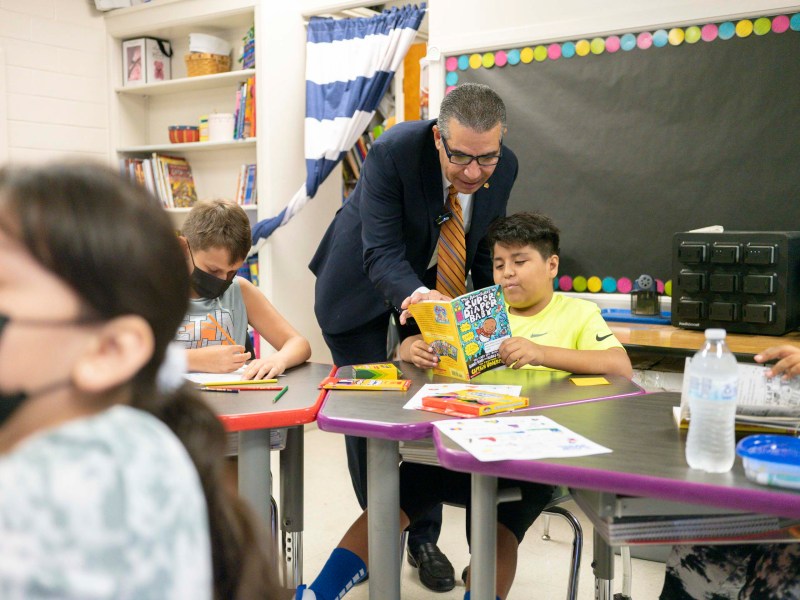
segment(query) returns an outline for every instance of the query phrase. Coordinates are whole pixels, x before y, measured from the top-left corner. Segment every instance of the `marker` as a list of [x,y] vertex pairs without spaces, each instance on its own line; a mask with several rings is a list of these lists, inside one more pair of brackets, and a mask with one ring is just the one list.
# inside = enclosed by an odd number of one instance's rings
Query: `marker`
[[273,399],[273,403],[275,403],[289,390],[288,385],[287,385],[280,391],[278,393]]
[[199,391],[213,392],[234,393],[238,393],[239,390],[230,388],[212,387],[201,387]]

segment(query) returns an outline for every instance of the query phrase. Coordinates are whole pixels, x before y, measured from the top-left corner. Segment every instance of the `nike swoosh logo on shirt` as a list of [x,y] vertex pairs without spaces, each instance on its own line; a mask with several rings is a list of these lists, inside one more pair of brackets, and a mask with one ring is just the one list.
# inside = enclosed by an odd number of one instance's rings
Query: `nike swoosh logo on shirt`
[[543,332],[545,333],[532,334],[528,337],[533,338],[540,337],[548,334],[550,332]]
[[613,334],[614,333],[610,333],[601,337],[599,334],[596,334],[596,341],[599,342],[600,342],[612,336]]

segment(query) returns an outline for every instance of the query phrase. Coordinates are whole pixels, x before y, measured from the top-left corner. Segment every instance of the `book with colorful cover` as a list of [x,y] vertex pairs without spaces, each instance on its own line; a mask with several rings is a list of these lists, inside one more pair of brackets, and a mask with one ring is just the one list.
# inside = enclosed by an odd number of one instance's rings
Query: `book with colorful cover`
[[490,391],[475,389],[454,390],[447,393],[422,397],[422,409],[428,411],[454,416],[464,417],[485,416],[527,407],[529,403],[529,398],[504,394]]
[[486,371],[503,366],[499,353],[499,347],[503,340],[512,337],[502,291],[498,284],[462,295],[452,301],[425,301],[411,305],[409,309],[419,328],[425,341],[439,357],[439,363],[433,370],[435,374],[451,377],[467,381]]

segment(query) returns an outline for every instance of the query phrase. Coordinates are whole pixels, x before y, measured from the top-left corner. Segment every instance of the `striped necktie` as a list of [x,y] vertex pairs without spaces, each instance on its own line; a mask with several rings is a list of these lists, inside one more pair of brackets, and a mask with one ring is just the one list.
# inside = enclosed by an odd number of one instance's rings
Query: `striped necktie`
[[448,189],[447,208],[452,216],[441,226],[438,247],[436,290],[447,296],[454,298],[464,294],[466,290],[466,277],[465,266],[466,258],[465,235],[462,210],[458,197],[458,193],[451,184]]

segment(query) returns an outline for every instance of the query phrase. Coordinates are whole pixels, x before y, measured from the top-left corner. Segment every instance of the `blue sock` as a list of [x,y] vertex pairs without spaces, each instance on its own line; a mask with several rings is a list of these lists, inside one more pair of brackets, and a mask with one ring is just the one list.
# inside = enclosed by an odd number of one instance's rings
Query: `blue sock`
[[[471,600],[471,591],[466,591],[463,600]],[[498,596],[497,595],[496,600],[500,600],[500,597]]]
[[366,566],[363,560],[354,553],[344,548],[336,548],[331,554],[319,575],[309,587],[316,595],[318,600],[334,600],[342,596],[366,575]]

